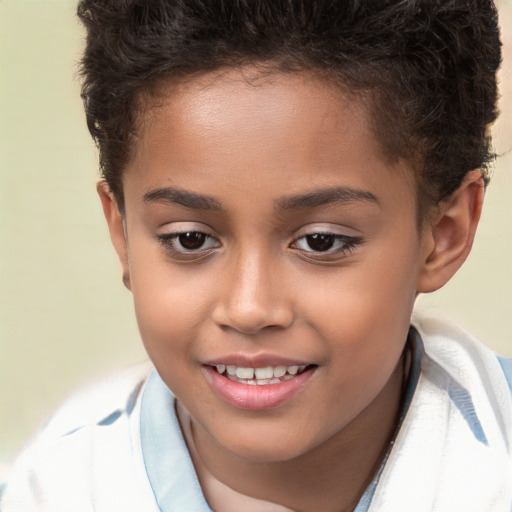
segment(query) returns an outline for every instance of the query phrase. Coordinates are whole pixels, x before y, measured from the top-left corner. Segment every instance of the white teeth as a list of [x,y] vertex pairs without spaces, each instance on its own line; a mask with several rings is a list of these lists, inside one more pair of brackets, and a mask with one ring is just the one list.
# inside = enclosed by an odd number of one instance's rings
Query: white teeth
[[256,379],[269,379],[273,377],[274,373],[274,371],[272,367],[266,367],[262,368],[257,368],[255,369],[255,373]]
[[260,385],[277,384],[292,378],[306,369],[307,365],[276,366],[274,367],[270,366],[258,368],[239,367],[235,365],[229,365],[219,364],[214,366],[219,374],[225,374],[227,371],[227,376],[232,380],[252,385]]
[[253,379],[254,375],[254,369],[252,368],[246,368],[238,367],[236,370],[236,376],[241,379]]
[[286,374],[287,368],[284,366],[278,366],[273,369],[273,377],[278,378],[283,376]]

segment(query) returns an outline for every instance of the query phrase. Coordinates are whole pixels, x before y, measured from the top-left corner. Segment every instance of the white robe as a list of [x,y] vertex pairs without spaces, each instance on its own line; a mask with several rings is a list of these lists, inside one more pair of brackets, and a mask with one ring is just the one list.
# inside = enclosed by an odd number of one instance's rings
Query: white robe
[[[502,361],[470,335],[451,323],[429,314],[421,314],[412,319],[425,344],[425,353],[421,361],[421,374],[409,408],[378,480],[370,503],[360,503],[356,512],[512,512],[512,362]],[[165,419],[165,433],[154,422],[143,428],[146,446],[144,454],[141,439],[141,406],[152,366],[143,364],[74,397],[66,403],[19,458],[10,476],[0,507],[5,512],[211,512],[203,496],[175,415],[172,396],[166,388],[161,392],[165,405],[159,413]],[[158,436],[162,436],[174,456],[165,458],[165,468],[145,467],[151,459],[147,445],[158,451]],[[165,480],[165,493],[147,475],[153,473]]]

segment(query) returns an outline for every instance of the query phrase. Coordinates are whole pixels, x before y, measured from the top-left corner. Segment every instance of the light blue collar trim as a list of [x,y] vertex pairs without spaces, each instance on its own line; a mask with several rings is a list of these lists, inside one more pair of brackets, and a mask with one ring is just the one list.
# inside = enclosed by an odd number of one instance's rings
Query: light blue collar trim
[[408,348],[410,355],[410,365],[404,389],[403,398],[399,420],[397,424],[388,448],[372,481],[366,489],[353,512],[368,512],[369,508],[377,487],[380,478],[395,442],[396,438],[407,413],[416,389],[419,380],[421,369],[421,362],[424,352],[424,346],[421,337],[415,328],[411,326],[409,331],[408,342]]
[[500,356],[498,356],[498,360],[504,373],[508,386],[512,395],[512,359],[508,359]]
[[156,371],[154,370],[147,383],[142,400],[140,426],[142,452],[147,475],[158,505],[161,512],[182,512],[186,511],[201,512],[212,512],[204,497],[179,425],[175,410],[175,399]]

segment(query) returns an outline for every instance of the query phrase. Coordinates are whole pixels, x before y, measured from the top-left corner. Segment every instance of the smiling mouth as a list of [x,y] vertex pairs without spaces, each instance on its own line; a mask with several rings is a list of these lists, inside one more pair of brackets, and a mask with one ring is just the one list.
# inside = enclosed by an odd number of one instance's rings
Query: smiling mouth
[[219,374],[234,382],[242,384],[261,386],[268,385],[280,384],[299,375],[315,365],[271,366],[256,368],[220,364],[213,367]]

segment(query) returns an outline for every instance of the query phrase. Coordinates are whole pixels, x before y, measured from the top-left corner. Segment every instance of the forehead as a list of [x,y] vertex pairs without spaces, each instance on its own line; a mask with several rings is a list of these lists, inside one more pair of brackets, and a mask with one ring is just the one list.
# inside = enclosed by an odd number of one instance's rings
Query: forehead
[[[371,119],[364,96],[356,96],[313,73],[296,72],[284,73],[275,71],[265,73],[254,67],[243,67],[219,71],[174,82],[162,82],[142,102],[140,130],[141,136],[156,123],[166,122],[170,128],[170,122],[185,136],[183,129],[199,139],[210,133],[219,133],[230,131],[233,126],[238,126],[239,139],[249,140],[259,128],[269,127],[278,128],[283,134],[292,131],[295,137],[316,132],[316,143],[331,134],[350,143],[350,139],[358,136],[354,127],[349,132],[340,122],[339,110],[343,110],[363,130],[370,129]],[[265,139],[269,134],[268,129],[259,134]],[[309,118],[308,126],[303,125],[305,116]]]
[[312,73],[264,73],[253,67],[219,71],[177,82],[162,82],[151,95],[144,98],[134,154],[127,171],[154,182],[143,185],[148,187],[161,185],[157,181],[165,176],[171,181],[186,174],[208,184],[212,175],[218,180],[227,179],[236,182],[237,172],[252,171],[257,174],[258,185],[275,180],[276,176],[286,174],[290,179],[289,186],[299,185],[298,175],[321,188],[324,180],[343,179],[347,185],[360,187],[363,180],[375,188],[389,185],[388,174],[406,183],[409,192],[414,190],[413,174],[406,162],[389,162],[375,133],[368,101],[365,97],[351,93]]

